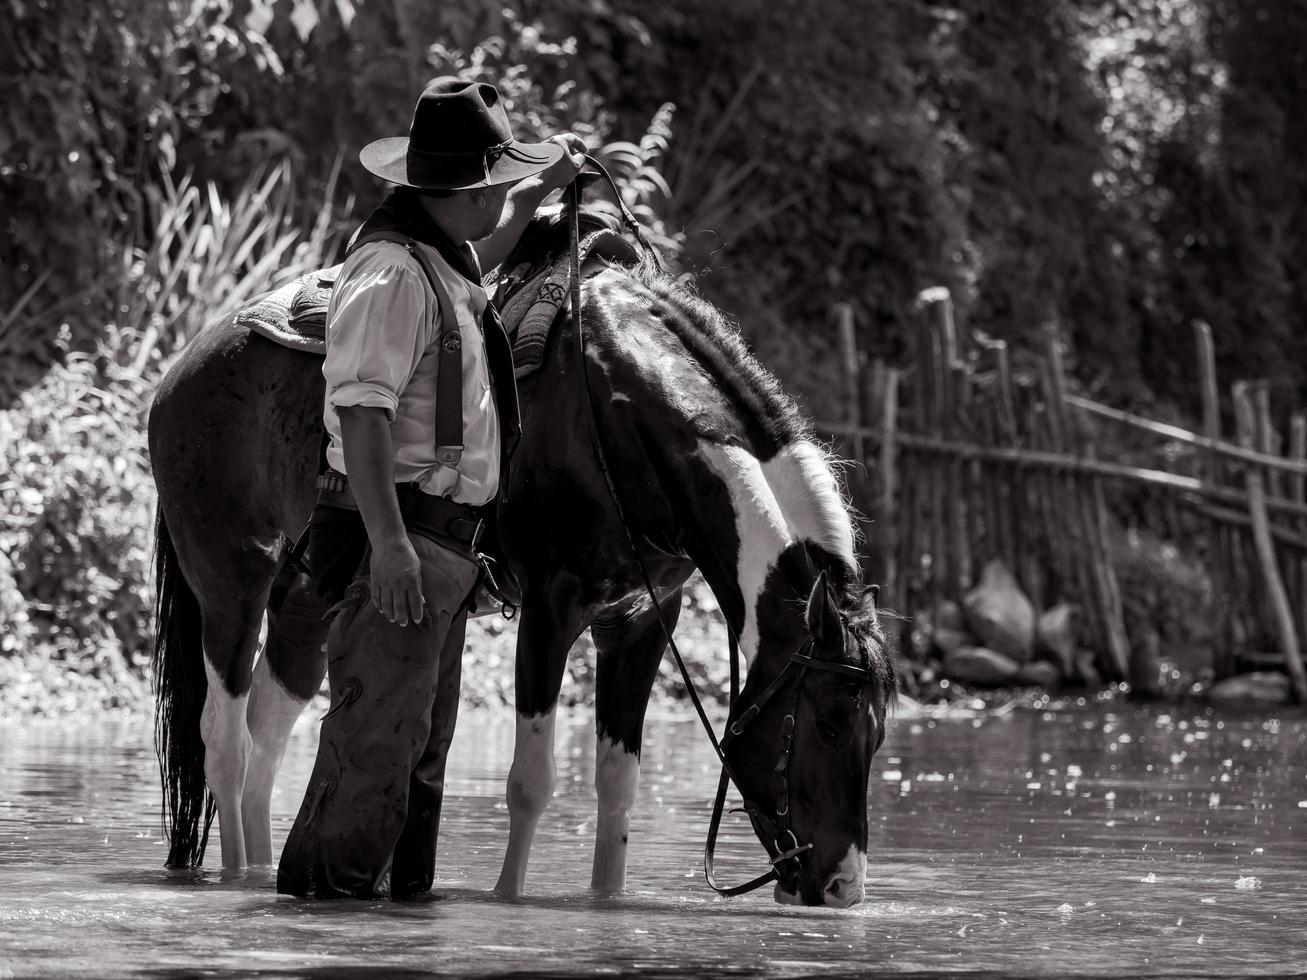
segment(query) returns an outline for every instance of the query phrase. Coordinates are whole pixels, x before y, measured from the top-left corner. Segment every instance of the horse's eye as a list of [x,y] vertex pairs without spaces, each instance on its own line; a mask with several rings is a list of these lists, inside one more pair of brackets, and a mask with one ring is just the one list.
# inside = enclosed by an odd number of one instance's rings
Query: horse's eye
[[835,725],[827,721],[819,720],[816,724],[817,733],[819,738],[824,742],[828,744],[834,744],[839,740],[840,734],[840,729]]

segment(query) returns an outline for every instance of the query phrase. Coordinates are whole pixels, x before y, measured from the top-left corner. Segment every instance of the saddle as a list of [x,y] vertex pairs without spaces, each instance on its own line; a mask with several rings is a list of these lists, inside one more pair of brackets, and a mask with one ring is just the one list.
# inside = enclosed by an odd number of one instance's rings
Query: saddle
[[[495,286],[493,300],[513,344],[515,375],[519,380],[537,370],[543,362],[546,343],[552,325],[568,307],[571,283],[570,263],[564,240],[561,249],[548,249],[533,260],[519,263],[489,280],[486,287]],[[308,273],[270,292],[236,314],[236,322],[271,341],[287,348],[325,357],[325,321],[332,290],[342,267],[338,265]],[[618,233],[603,216],[587,214],[580,247],[581,275],[585,279],[611,267],[631,267],[642,259],[638,249]]]

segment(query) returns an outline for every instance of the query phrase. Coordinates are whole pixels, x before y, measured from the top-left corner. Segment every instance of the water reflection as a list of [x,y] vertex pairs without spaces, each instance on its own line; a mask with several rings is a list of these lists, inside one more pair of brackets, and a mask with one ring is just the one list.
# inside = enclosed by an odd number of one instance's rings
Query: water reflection
[[[715,774],[710,748],[690,721],[660,720],[649,724],[639,808],[632,822],[631,893],[603,900],[586,894],[593,832],[593,758],[588,716],[580,711],[559,727],[559,790],[538,835],[525,901],[505,902],[490,896],[508,827],[501,793],[513,741],[509,714],[467,714],[455,748],[441,846],[442,900],[425,904],[305,903],[276,896],[266,868],[229,881],[216,871],[167,872],[159,826],[157,776],[147,722],[77,727],[15,726],[0,731],[0,976],[159,973],[192,970],[285,976],[309,975],[660,972],[735,975],[924,970],[1063,975],[1282,973],[1307,969],[1302,923],[1307,909],[1307,726],[1301,718],[1210,715],[1102,706],[949,719],[901,718],[878,759],[874,775],[868,903],[846,912],[778,907],[765,895],[719,900],[701,883],[699,856]],[[274,839],[284,839],[307,779],[315,742],[312,724],[297,730],[274,802]],[[742,820],[724,844],[721,872],[729,881],[756,873],[760,851]]]

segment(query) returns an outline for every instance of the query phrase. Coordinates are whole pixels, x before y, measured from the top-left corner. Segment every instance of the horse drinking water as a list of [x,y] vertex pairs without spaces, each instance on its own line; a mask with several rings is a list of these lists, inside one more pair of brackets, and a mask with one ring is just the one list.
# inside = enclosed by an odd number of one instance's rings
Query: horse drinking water
[[[516,670],[517,741],[507,789],[511,830],[497,891],[521,894],[534,831],[554,788],[554,715],[569,649],[588,625],[596,646],[597,824],[591,887],[609,893],[625,886],[630,812],[635,800],[645,708],[687,578],[697,567],[716,595],[749,669],[721,751],[774,865],[777,900],[844,907],[862,899],[866,860],[868,774],[883,733],[894,676],[855,554],[853,525],[831,467],[792,402],[716,310],[645,262],[633,268],[604,264],[583,285],[584,358],[578,358],[577,324],[560,317],[546,340],[538,369],[519,382],[524,434],[497,521],[505,555],[522,587]],[[209,325],[186,349],[162,381],[150,416],[150,448],[158,490],[158,735],[169,819],[171,867],[198,866],[216,806],[225,870],[273,862],[268,800],[292,724],[325,675],[323,605],[284,555],[313,508],[321,433],[322,378],[318,356],[271,342],[233,313]],[[538,217],[505,267],[560,253],[566,230],[558,218]],[[268,629],[263,656],[255,658],[265,611]]]

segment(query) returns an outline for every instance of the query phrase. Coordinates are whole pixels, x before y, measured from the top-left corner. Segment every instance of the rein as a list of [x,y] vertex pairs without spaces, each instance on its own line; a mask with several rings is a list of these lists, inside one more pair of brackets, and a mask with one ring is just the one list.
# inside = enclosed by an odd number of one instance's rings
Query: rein
[[[620,495],[610,469],[599,430],[598,413],[585,362],[585,343],[582,323],[580,262],[579,258],[581,186],[579,179],[567,187],[566,198],[571,270],[571,300],[577,367],[586,393],[591,440],[603,478],[658,620],[692,703],[722,767],[705,845],[703,861],[705,880],[714,891],[726,897],[742,895],[778,879],[777,866],[815,847],[813,843],[800,844],[789,824],[790,806],[788,771],[799,696],[809,668],[839,673],[866,685],[872,681],[869,669],[815,659],[811,653],[815,640],[810,636],[788,658],[778,675],[729,727],[719,740],[668,625],[642,555],[632,533]],[[782,723],[779,756],[775,769],[781,778],[782,788],[777,800],[775,822],[745,797],[743,807],[760,838],[771,841],[775,852],[768,871],[738,886],[722,886],[716,880],[714,854],[730,782],[744,793],[723,751],[732,739],[739,736],[773,696],[782,689],[793,667],[798,669],[792,704]],[[599,162],[587,155],[586,162],[596,168],[612,189],[624,222],[661,270],[663,266],[656,251],[650,245],[623,201],[614,180]],[[730,689],[729,709],[733,713],[740,691],[738,640],[728,622]]]

